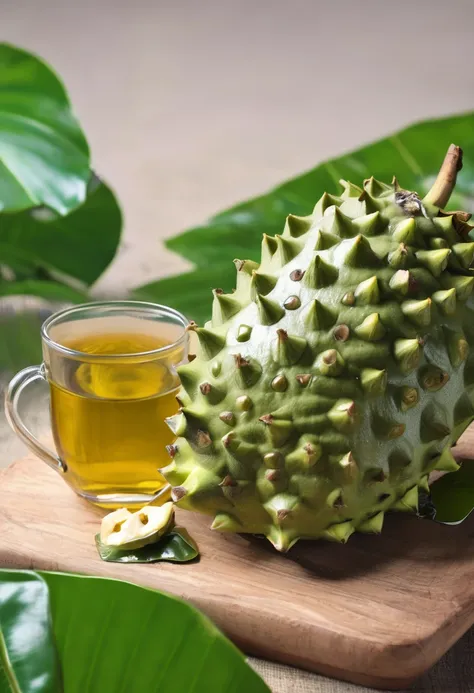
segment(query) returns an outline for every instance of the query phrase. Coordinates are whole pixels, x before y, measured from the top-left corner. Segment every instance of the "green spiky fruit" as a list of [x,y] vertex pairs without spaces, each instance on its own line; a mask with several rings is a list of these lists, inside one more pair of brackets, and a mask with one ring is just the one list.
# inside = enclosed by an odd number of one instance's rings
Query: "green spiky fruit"
[[173,487],[173,499],[181,507],[213,516],[213,530],[263,534],[282,552],[301,538],[323,538],[344,543],[354,531],[380,533],[386,510],[416,511],[419,487],[425,488],[431,470],[453,471],[457,466],[448,450],[474,418],[474,356],[470,360],[468,344],[474,337],[474,274],[470,268],[474,253],[465,214],[444,212],[460,163],[461,151],[452,145],[433,188],[422,201],[417,194],[369,178],[361,189],[344,182],[342,196],[324,194],[309,217],[288,217],[282,236],[264,237],[261,264],[237,260],[237,291],[227,296],[215,290],[212,322],[195,329],[199,343],[198,357],[182,368],[181,413],[168,422],[179,438],[171,449],[172,463],[162,471]]

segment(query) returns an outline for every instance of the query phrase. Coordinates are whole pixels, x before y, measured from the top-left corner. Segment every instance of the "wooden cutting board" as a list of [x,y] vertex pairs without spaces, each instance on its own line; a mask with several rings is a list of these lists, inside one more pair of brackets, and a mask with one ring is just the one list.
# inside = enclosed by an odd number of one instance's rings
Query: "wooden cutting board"
[[[387,689],[404,688],[435,663],[474,622],[474,514],[460,526],[450,527],[400,514],[387,517],[382,536],[354,535],[346,546],[317,542],[301,542],[286,555],[279,555],[268,543],[256,538],[210,532],[208,518],[184,512],[179,513],[178,521],[187,527],[200,546],[201,560],[194,564],[125,565],[101,562],[93,542],[103,512],[80,500],[52,470],[31,455],[3,470],[0,482],[0,566],[77,572],[118,578],[177,594],[201,608],[243,651],[357,683]],[[474,428],[470,429],[455,449],[457,458],[474,455]]]

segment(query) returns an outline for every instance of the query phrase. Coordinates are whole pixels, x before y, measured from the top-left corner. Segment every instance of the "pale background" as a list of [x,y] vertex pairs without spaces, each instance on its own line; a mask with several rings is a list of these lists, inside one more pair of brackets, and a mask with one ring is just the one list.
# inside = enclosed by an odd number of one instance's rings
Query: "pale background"
[[[415,120],[474,109],[473,31],[474,0],[222,0],[28,0],[0,0],[0,38],[36,52],[52,64],[63,78],[92,148],[95,169],[114,187],[123,206],[126,222],[123,249],[98,288],[111,292],[185,269],[189,266],[164,248],[161,241],[246,197],[253,196],[323,160],[389,133]],[[474,691],[471,635],[416,690],[444,693]],[[277,693],[312,691],[350,691],[349,687],[302,674],[290,681],[279,670],[266,668],[266,675]],[[0,424],[0,450],[3,463],[10,461],[21,449]]]

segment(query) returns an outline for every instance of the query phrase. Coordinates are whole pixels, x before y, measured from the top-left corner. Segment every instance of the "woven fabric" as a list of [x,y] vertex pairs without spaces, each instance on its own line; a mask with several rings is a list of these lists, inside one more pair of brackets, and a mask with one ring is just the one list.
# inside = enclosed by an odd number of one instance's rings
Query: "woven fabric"
[[[474,627],[428,672],[419,679],[413,687],[403,693],[474,693]],[[376,693],[375,689],[363,687],[331,679],[297,669],[250,657],[249,662],[267,683],[273,693]],[[399,667],[403,668],[402,660]]]

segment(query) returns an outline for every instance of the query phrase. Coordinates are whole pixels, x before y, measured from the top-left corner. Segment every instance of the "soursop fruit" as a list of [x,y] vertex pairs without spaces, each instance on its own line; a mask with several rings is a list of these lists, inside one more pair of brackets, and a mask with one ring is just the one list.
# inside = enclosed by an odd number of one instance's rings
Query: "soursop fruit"
[[469,357],[469,343],[474,337],[473,271],[474,245],[467,236],[469,214],[443,211],[454,185],[463,152],[452,144],[433,188],[424,199],[401,188],[395,178],[390,186],[370,177],[361,187],[342,181],[342,195],[324,194],[308,217],[288,216],[282,235],[263,238],[261,263],[237,259],[237,288],[231,295],[215,289],[211,321],[203,327],[190,324],[199,341],[199,354],[181,369],[180,413],[167,422],[179,438],[169,451],[172,461],[162,472],[173,487],[172,496],[179,507],[212,515],[212,529],[265,535],[279,551],[287,551],[299,538],[321,538],[344,543],[354,531],[380,533],[386,511],[416,511],[419,489],[426,489],[431,470],[453,471],[459,468],[449,449],[473,419],[474,357]]

